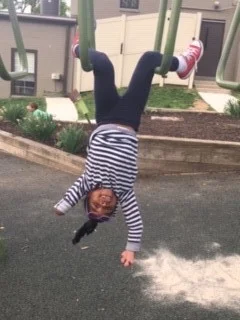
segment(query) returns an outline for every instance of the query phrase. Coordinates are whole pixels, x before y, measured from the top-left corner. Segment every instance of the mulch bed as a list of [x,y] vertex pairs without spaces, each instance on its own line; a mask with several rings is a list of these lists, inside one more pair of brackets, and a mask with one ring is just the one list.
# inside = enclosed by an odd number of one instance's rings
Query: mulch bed
[[[240,120],[231,117],[223,114],[208,112],[177,112],[160,111],[144,114],[142,117],[142,122],[140,127],[139,134],[144,135],[162,136],[184,138],[188,138],[212,140],[240,142]],[[8,122],[4,121],[0,121],[0,129],[14,134],[15,135],[23,136],[19,128]],[[84,125],[85,129],[89,133],[93,130],[95,126]],[[68,124],[60,122],[58,126],[58,131]],[[46,142],[46,144],[54,146],[55,138],[50,141]]]

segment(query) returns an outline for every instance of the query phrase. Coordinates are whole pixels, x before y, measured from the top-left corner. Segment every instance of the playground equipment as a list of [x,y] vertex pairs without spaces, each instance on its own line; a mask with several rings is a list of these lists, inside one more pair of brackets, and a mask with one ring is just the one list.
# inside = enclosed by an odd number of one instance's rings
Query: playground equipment
[[[182,0],[176,0],[172,2],[172,9],[169,26],[168,34],[163,56],[161,66],[156,69],[156,73],[165,77],[168,72],[170,68],[171,63],[175,45],[180,15]],[[160,51],[161,49],[164,29],[167,10],[167,6],[168,0],[160,0],[159,13],[157,31],[156,33],[154,49],[156,51]]]
[[238,1],[234,16],[231,24],[230,29],[225,42],[220,60],[218,66],[216,76],[216,81],[219,86],[227,89],[234,90],[239,90],[240,88],[240,83],[228,81],[224,80],[224,74],[226,67],[226,66],[230,53],[233,43],[235,37],[237,33],[240,22],[240,1]]
[[[79,0],[78,7],[78,21],[80,32],[80,37],[79,41],[81,49],[80,56],[81,64],[84,71],[88,72],[92,70],[91,62],[90,62],[88,54],[88,49],[91,48],[95,49],[95,38],[94,15],[94,9],[93,0]],[[180,11],[182,0],[174,0],[172,4],[172,10],[169,27],[167,40],[164,52],[163,59],[162,63],[160,67],[156,69],[156,73],[165,76],[170,68],[171,63],[171,59],[174,50],[179,20],[180,15]],[[162,41],[167,10],[168,0],[160,0],[158,24],[155,42],[154,50],[159,51],[161,50]]]
[[16,43],[18,53],[21,67],[22,67],[22,70],[17,72],[8,72],[5,66],[1,57],[0,55],[0,77],[4,80],[10,81],[13,80],[24,77],[28,74],[28,64],[27,57],[21,33],[18,22],[14,4],[12,0],[8,0],[8,5],[9,15],[11,22]]
[[[88,49],[91,48],[95,49],[94,20],[94,11],[93,0],[79,0],[79,4],[78,8],[79,12],[78,17],[79,26],[81,33],[80,42],[81,52],[80,57],[83,70],[87,72],[93,70],[88,55]],[[219,86],[225,88],[232,90],[240,90],[240,83],[233,82],[224,80],[224,74],[227,62],[240,22],[240,0],[239,0],[236,9],[228,35],[224,45],[221,57],[218,66],[216,74],[216,81]],[[174,0],[172,3],[172,7],[168,33],[165,48],[163,51],[162,65],[156,68],[156,73],[165,78],[170,68],[171,60],[174,50],[177,32],[179,22],[182,0]],[[159,51],[161,50],[163,35],[165,24],[168,0],[160,0],[158,22],[155,40],[154,50]]]
[[93,0],[79,0],[78,7],[78,20],[80,35],[79,43],[81,48],[80,55],[81,64],[84,71],[88,72],[92,70],[92,68],[88,53],[89,48],[91,48],[95,49],[95,30],[94,23],[95,25],[94,16],[94,7]]

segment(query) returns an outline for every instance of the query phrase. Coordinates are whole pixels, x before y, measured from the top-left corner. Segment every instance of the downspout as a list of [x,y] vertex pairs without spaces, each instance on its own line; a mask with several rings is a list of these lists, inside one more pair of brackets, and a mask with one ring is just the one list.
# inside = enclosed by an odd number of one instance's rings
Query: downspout
[[67,96],[68,81],[68,77],[69,53],[70,43],[71,27],[68,25],[66,29],[66,35],[65,48],[64,65],[63,83],[63,92],[64,96]]

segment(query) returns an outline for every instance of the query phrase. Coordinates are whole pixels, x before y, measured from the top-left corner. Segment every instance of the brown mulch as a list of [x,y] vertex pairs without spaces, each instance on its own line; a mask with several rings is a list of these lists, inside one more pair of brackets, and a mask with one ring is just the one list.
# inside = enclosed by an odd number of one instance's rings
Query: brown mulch
[[[240,120],[231,117],[226,115],[210,112],[187,112],[160,111],[156,112],[148,113],[142,116],[142,122],[140,127],[139,134],[144,135],[162,136],[184,138],[229,141],[240,142]],[[15,135],[23,136],[18,127],[8,122],[2,120],[0,123],[0,129],[14,134]],[[84,125],[89,134],[94,128],[94,126]],[[58,123],[58,131],[68,124],[60,122],[62,123]],[[46,144],[54,146],[55,139],[47,142]]]

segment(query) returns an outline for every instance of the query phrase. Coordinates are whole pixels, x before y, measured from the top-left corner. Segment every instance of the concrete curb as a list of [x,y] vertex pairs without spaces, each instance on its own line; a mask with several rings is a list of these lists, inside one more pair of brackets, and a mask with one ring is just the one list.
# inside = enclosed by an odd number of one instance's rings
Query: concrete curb
[[[159,174],[186,173],[220,172],[231,171],[240,171],[240,143],[234,142],[215,141],[164,137],[146,136],[139,136],[139,159],[138,157],[139,173],[142,176],[155,176]],[[15,156],[46,166],[76,175],[80,174],[84,171],[85,159],[59,150],[25,138],[20,137],[4,131],[0,131],[0,149]]]
[[20,137],[4,131],[0,131],[0,149],[1,149],[15,156],[43,165],[57,169],[63,171],[74,174],[80,174],[78,173],[84,170],[85,159],[62,151],[42,144],[25,138]]

